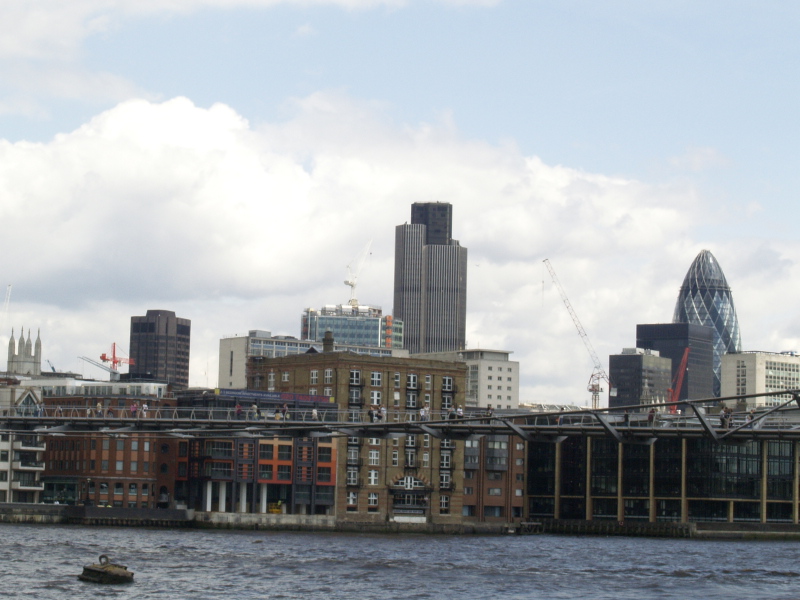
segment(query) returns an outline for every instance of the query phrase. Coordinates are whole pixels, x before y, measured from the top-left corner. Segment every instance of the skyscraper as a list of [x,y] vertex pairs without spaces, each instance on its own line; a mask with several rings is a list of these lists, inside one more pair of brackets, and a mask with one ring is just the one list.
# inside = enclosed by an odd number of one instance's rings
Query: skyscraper
[[189,383],[189,368],[191,320],[177,317],[173,311],[161,310],[148,310],[145,316],[131,317],[130,343],[130,358],[134,361],[129,370],[130,379],[144,378],[167,382],[178,388],[187,388]]
[[714,329],[713,342],[713,394],[719,397],[721,389],[721,366],[722,356],[726,353],[741,352],[741,343],[739,326],[731,291],[724,274],[715,257],[707,250],[702,250],[692,263],[680,289],[673,318],[673,323],[688,323],[708,326]]
[[637,324],[636,329],[636,344],[638,348],[657,350],[662,357],[671,359],[671,380],[675,380],[685,351],[689,347],[687,366],[679,396],[679,400],[707,398],[713,396],[713,328],[701,325],[678,323],[666,323],[662,324]]
[[452,238],[452,205],[448,203],[413,203],[412,208],[412,223],[396,226],[394,305],[394,317],[404,322],[404,346],[412,353],[449,351],[463,349],[465,344],[467,261],[467,250]]

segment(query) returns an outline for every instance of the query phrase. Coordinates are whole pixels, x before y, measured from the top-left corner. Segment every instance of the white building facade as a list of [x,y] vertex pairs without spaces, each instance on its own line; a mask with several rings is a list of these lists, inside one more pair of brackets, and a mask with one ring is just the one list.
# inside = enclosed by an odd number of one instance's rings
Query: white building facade
[[[43,460],[45,445],[43,437],[30,431],[20,432],[7,431],[0,434],[0,502],[29,503],[39,503],[44,486],[40,478],[45,466]],[[0,387],[0,409],[4,414],[15,415],[36,415],[41,405],[41,390],[25,385],[18,385],[16,381],[6,380]]]
[[[778,405],[792,398],[791,394],[781,394],[780,391],[800,389],[800,355],[795,352],[772,353],[768,352],[743,352],[726,354],[722,357],[721,370],[721,397],[756,394],[768,394],[755,398],[747,398],[748,408],[770,407]],[[726,403],[733,405],[732,400]]]
[[519,409],[519,362],[509,360],[512,351],[484,349],[466,349],[460,351],[429,353],[413,355],[415,357],[466,363],[468,367],[465,401],[467,408]]

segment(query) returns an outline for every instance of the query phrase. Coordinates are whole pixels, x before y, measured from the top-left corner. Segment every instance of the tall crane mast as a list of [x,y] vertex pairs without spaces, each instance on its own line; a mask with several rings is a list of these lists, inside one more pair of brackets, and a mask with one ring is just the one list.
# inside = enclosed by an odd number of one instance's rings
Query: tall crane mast
[[[362,250],[358,256],[353,260],[351,264],[347,264],[347,279],[343,282],[352,289],[349,302],[350,307],[357,308],[358,306],[358,302],[356,292],[357,280],[365,261],[369,255],[372,241],[371,239]],[[356,264],[354,268],[350,268],[352,263]]]
[[558,290],[562,300],[590,356],[594,366],[586,389],[592,393],[592,409],[595,410],[599,409],[599,395],[602,390],[601,384],[604,380],[610,387],[610,379],[606,372],[602,366],[598,356],[594,349],[588,336],[569,300],[551,264],[548,259],[544,259],[544,263],[549,273],[554,284]]

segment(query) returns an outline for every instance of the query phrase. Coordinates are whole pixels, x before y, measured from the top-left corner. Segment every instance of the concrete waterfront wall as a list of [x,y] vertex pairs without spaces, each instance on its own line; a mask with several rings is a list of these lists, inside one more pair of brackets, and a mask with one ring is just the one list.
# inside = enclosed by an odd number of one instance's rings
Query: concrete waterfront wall
[[64,514],[66,506],[60,505],[49,505],[22,503],[4,503],[0,505],[0,523],[24,523],[47,524],[60,524],[66,522]]
[[336,529],[336,520],[334,516],[320,515],[266,514],[234,513],[204,512],[197,512],[194,516],[193,526],[204,528],[247,529],[292,530],[319,531],[327,530],[332,531]]

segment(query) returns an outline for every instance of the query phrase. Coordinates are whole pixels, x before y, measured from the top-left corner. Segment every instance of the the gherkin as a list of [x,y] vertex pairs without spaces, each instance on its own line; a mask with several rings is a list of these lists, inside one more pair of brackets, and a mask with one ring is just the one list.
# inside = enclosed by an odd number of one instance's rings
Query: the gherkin
[[722,356],[726,353],[741,352],[741,343],[739,325],[730,287],[720,266],[710,251],[702,250],[692,263],[681,286],[673,318],[673,323],[683,323],[698,324],[712,327],[714,331],[713,352],[713,368],[714,372],[713,389],[715,395],[719,397],[721,386],[721,366]]

